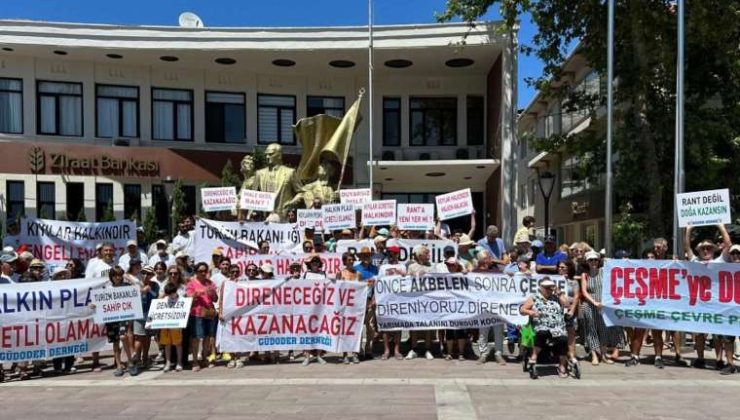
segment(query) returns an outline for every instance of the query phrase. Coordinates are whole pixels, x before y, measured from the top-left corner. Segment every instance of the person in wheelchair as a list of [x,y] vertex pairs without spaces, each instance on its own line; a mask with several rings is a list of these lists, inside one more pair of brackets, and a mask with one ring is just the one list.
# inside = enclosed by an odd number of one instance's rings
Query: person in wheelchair
[[520,314],[529,316],[535,332],[534,346],[528,365],[531,379],[536,379],[538,375],[536,368],[537,357],[543,348],[552,347],[553,352],[559,361],[558,374],[561,378],[567,378],[569,374],[566,368],[567,336],[563,309],[568,305],[567,296],[557,288],[555,283],[548,277],[544,277],[540,280],[538,293],[531,295],[520,308]]

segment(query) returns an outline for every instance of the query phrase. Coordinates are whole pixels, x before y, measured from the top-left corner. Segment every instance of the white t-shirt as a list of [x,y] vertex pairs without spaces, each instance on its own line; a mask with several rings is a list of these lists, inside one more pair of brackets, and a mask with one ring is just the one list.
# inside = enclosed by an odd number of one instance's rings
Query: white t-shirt
[[190,255],[191,247],[193,240],[194,235],[192,231],[183,234],[181,233],[174,237],[171,245],[172,249],[172,253],[176,255],[179,251],[183,251],[185,254]]
[[161,257],[158,252],[151,257],[149,258],[148,265],[153,267],[159,262],[164,262],[167,267],[177,264],[174,256],[168,253]]
[[119,258],[118,264],[124,271],[128,271],[131,258],[139,258],[143,265],[148,263],[148,259],[146,255],[143,251],[136,249],[138,254],[133,257],[127,252]]
[[110,270],[116,266],[112,263],[107,263],[101,259],[94,258],[88,262],[85,273],[85,278],[100,278],[98,277],[108,278]]
[[394,264],[385,264],[381,265],[378,272],[380,276],[395,275],[400,275],[405,276],[407,273],[407,269],[405,265],[400,263]]
[[212,275],[211,277],[211,281],[213,281],[216,287],[216,289],[220,289],[224,282],[228,280],[228,278],[219,272],[217,273]]
[[306,272],[303,278],[309,280],[325,280],[326,278],[326,274],[324,273],[320,273]]

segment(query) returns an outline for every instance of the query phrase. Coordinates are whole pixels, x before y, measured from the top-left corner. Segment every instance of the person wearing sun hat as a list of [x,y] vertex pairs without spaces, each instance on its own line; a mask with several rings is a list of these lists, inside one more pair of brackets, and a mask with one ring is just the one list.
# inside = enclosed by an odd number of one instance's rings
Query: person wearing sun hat
[[462,267],[464,272],[468,272],[473,270],[477,265],[474,253],[472,249],[476,244],[467,234],[461,234],[458,244],[458,253],[457,258],[460,263]]
[[126,244],[126,253],[119,257],[118,264],[124,271],[128,271],[129,266],[131,259],[137,259],[143,262],[148,260],[146,253],[142,251],[138,248],[136,240],[129,240]]

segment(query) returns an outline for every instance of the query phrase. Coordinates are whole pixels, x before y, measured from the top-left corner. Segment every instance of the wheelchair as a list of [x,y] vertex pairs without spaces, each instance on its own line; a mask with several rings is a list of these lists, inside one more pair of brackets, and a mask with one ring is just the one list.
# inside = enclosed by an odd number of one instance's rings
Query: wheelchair
[[[522,358],[522,368],[524,373],[529,373],[530,379],[538,379],[539,375],[537,371],[537,366],[544,365],[559,365],[559,357],[563,354],[567,354],[567,336],[557,337],[552,337],[548,331],[535,333],[532,330],[533,338],[526,344],[524,339],[520,344],[520,350]],[[566,364],[566,371],[569,376],[577,379],[581,379],[581,370],[578,362],[571,362],[569,359]],[[532,354],[534,345],[538,341],[542,346],[537,358],[536,365],[530,364],[530,355]]]

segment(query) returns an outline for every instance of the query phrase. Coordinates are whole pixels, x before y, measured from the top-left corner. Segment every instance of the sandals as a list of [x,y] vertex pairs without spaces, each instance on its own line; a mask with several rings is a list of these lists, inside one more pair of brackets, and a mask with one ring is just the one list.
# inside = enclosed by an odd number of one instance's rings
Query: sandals
[[564,379],[569,377],[569,374],[566,368],[562,368],[558,366],[557,371],[558,371],[558,375],[559,377]]
[[381,357],[381,360],[388,360],[389,358],[389,353],[385,352],[387,353],[383,353]]
[[400,353],[395,353],[394,358],[399,361],[404,359],[404,356]]
[[448,354],[446,356],[445,354],[444,360],[448,361],[452,361],[453,359],[452,355]]

